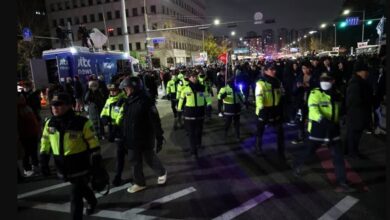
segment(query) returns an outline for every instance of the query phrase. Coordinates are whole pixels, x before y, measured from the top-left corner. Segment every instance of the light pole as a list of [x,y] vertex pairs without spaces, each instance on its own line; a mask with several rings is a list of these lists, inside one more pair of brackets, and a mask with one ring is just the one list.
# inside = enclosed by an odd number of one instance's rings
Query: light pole
[[129,52],[129,42],[127,26],[127,21],[125,7],[125,0],[121,0],[121,6],[122,22],[123,27],[122,27],[124,31],[124,49],[126,54],[130,55]]
[[334,39],[334,47],[338,46],[337,45],[337,37],[336,26],[337,28],[336,24],[333,24],[334,28],[334,36],[335,34]]
[[348,9],[347,9],[343,11],[343,15],[347,15],[351,12],[358,12],[362,13],[362,35],[361,35],[362,37],[361,42],[364,42],[364,31],[365,15],[365,10],[359,11],[352,11]]
[[[146,51],[147,55],[146,56],[146,60],[149,68],[152,69],[152,66],[150,54],[148,46],[149,45],[148,41],[149,43],[149,35],[148,20],[147,13],[146,0],[144,0],[144,17],[145,21],[146,35]],[[125,0],[121,0],[123,1]]]
[[326,23],[322,23],[320,27],[320,47],[322,48],[323,47],[322,42],[322,29],[326,28],[327,26],[327,24]]

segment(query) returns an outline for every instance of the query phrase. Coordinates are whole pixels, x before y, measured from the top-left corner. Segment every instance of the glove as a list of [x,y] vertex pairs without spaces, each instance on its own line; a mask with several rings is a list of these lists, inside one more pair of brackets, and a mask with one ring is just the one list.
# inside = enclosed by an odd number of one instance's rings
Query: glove
[[227,93],[223,93],[222,95],[221,93],[221,98],[222,100],[226,98],[227,97]]
[[156,149],[156,153],[158,153],[162,150],[162,146],[165,139],[162,135],[161,137],[157,138]]

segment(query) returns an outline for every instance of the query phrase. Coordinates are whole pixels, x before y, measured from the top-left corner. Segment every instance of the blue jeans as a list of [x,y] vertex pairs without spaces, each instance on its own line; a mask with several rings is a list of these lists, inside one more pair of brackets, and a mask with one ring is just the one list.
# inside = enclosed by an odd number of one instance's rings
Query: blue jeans
[[[335,168],[337,182],[340,184],[341,183],[346,183],[346,175],[344,159],[344,155],[341,148],[341,143],[340,141],[337,141],[329,143],[329,147],[331,151],[332,157],[332,161]],[[306,147],[303,152],[303,153],[298,156],[297,160],[294,161],[294,168],[302,167],[307,158],[311,156],[321,144],[321,142],[309,140],[307,140],[305,145]]]

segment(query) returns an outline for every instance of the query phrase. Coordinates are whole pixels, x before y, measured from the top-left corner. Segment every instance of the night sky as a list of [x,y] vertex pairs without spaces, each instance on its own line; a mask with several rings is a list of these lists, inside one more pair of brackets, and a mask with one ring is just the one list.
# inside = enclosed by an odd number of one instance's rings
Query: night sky
[[232,30],[236,31],[236,37],[244,37],[248,31],[255,31],[259,34],[261,34],[263,29],[273,28],[276,32],[278,28],[297,29],[311,27],[318,27],[323,22],[330,22],[338,16],[341,11],[341,6],[344,0],[205,0],[206,6],[206,19],[210,22],[217,17],[223,22],[238,20],[246,20],[253,19],[254,12],[262,12],[264,19],[275,19],[277,23],[271,24],[265,24],[255,25],[252,23],[242,23],[238,26],[233,28],[219,27],[210,29],[211,33],[217,36],[224,35],[229,35]]

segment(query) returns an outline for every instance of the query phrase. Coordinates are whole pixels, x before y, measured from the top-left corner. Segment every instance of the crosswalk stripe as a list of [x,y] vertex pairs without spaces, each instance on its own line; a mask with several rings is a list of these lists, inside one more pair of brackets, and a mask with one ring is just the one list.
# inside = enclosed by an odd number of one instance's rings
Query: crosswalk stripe
[[339,218],[354,205],[359,201],[358,199],[351,196],[346,196],[334,206],[319,218],[317,219],[320,220],[335,220]]
[[240,206],[228,211],[221,215],[217,217],[213,218],[213,220],[230,220],[251,209],[257,205],[272,197],[274,195],[273,194],[267,191],[265,191],[259,195],[249,200],[241,205]]
[[70,183],[68,182],[63,182],[65,183],[58,184],[51,186],[43,188],[26,193],[21,194],[17,195],[17,199],[21,199],[38,194],[49,191],[51,190],[61,188],[70,185]]

